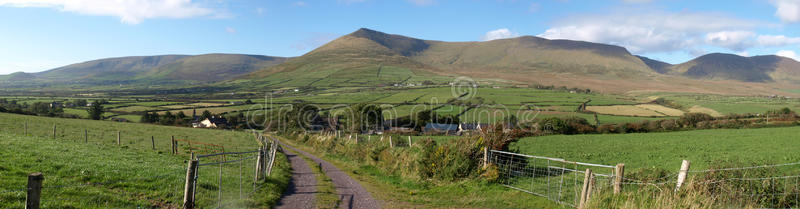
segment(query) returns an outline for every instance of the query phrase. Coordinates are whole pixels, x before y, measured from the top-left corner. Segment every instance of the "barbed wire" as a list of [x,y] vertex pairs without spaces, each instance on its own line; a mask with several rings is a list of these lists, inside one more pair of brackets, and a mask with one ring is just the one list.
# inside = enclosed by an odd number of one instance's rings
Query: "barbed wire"
[[10,193],[17,192],[24,192],[28,189],[26,188],[22,188],[20,189],[12,189],[0,191],[0,194]]
[[[155,179],[172,176],[186,171],[180,170],[180,172],[173,171],[173,173],[165,174],[156,176],[142,177],[130,179],[120,180],[114,180],[102,182],[94,182],[75,184],[65,185],[43,186],[42,189],[56,189],[67,188],[78,187],[93,186],[102,185],[115,184],[132,182],[139,181]],[[71,178],[75,178],[74,176]],[[65,178],[69,178],[71,177],[67,177]]]
[[770,165],[766,165],[752,166],[746,167],[726,168],[716,169],[696,170],[689,170],[688,173],[700,173],[707,172],[724,171],[743,170],[752,169],[765,168],[780,167],[785,166],[800,165],[800,162],[794,162],[792,163],[776,164]]

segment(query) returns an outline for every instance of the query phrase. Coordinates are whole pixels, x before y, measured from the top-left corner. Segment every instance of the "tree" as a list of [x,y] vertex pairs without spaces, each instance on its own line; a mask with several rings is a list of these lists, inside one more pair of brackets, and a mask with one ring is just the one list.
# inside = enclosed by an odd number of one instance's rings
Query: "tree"
[[76,99],[78,100],[74,100],[73,103],[76,106],[81,107],[85,107],[87,105],[87,101],[84,99]]
[[251,99],[247,99],[245,102],[245,104],[253,104],[252,100]]
[[383,112],[382,108],[374,104],[359,103],[351,106],[350,109],[351,112],[348,119],[351,131],[356,131],[375,130],[379,129],[383,127]]
[[162,117],[160,122],[165,125],[174,124],[175,122],[175,118],[173,114],[169,111],[167,111]]
[[89,118],[93,120],[101,120],[102,118],[102,116],[105,111],[100,101],[95,101],[92,105],[87,111],[89,115]]
[[202,112],[201,119],[205,119],[212,118],[212,113],[210,111],[206,110],[205,110]]

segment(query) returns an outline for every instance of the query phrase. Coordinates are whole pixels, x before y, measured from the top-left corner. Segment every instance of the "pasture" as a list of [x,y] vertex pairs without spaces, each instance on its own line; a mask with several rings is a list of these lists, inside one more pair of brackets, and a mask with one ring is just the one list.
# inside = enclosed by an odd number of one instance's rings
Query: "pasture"
[[634,170],[653,167],[673,171],[678,170],[683,159],[692,161],[692,169],[705,169],[716,162],[725,161],[740,162],[749,165],[775,164],[800,161],[800,156],[796,155],[797,137],[800,127],[784,127],[780,128],[734,129],[723,129],[671,132],[661,133],[649,133],[594,135],[559,135],[523,138],[511,145],[510,149],[525,154],[560,158],[576,161],[614,165],[618,163],[625,163],[627,168]]
[[[26,196],[25,189],[28,174],[41,171],[44,175],[41,203],[41,208],[178,208],[182,205],[186,171],[186,155],[172,155],[166,152],[100,143],[86,143],[66,139],[35,136],[22,136],[2,130],[0,136],[0,174],[0,208],[23,208]],[[270,181],[258,184],[258,188],[274,188],[272,189],[257,189],[251,198],[226,200],[235,202],[235,207],[267,207],[274,204],[279,198],[282,192],[282,187],[288,183],[289,173],[288,163],[283,155],[277,155],[278,159]],[[200,177],[200,185],[197,204],[201,207],[209,207],[216,206],[217,191],[223,190],[227,198],[239,196],[238,176],[241,168],[237,165],[233,168],[225,168],[225,174],[235,176],[231,178],[223,178],[222,188],[217,187],[216,168],[203,170],[207,172]]]

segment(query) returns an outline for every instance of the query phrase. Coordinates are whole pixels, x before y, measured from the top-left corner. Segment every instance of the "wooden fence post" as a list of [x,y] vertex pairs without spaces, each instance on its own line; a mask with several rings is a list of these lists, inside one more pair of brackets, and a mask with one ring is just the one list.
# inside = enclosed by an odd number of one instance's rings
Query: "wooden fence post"
[[171,136],[171,151],[174,156],[176,153],[176,143],[174,137],[175,136]]
[[579,207],[577,208],[581,209],[585,208],[590,196],[589,197],[592,188],[591,187],[591,181],[593,177],[593,174],[591,169],[586,169],[585,174],[585,176],[580,198]]
[[483,148],[483,155],[484,153],[483,160],[483,167],[484,169],[488,168],[488,146]]
[[118,131],[117,134],[117,141],[118,145],[121,145],[121,131]]
[[44,179],[42,173],[36,172],[38,173],[33,173],[28,176],[27,194],[26,199],[26,209],[40,209],[40,199],[41,195],[42,183]]
[[393,148],[392,137],[393,136],[389,136],[389,142],[390,148]]
[[621,163],[615,166],[615,172],[616,174],[614,184],[614,194],[619,194],[621,191],[622,184],[624,179],[624,168],[625,164]]
[[[271,155],[268,167],[267,168],[267,176],[271,176],[271,171],[273,167],[275,160],[276,153],[278,148],[278,145],[274,143],[273,144],[273,148],[271,152]],[[266,182],[266,177],[265,180]]]
[[185,189],[184,193],[183,206],[184,209],[192,209],[195,207],[194,202],[194,196],[195,190],[194,192],[195,187],[194,187],[196,179],[196,173],[198,165],[198,161],[194,159],[190,159],[187,171]]
[[155,146],[154,137],[155,136],[151,136],[151,142],[153,151],[154,150],[156,150]]
[[412,144],[412,140],[411,136],[408,136],[408,145],[410,148]]
[[28,130],[28,123],[29,122],[25,121],[24,128],[24,135],[27,136]]
[[263,147],[259,147],[259,150],[256,163],[256,173],[254,181],[258,181],[262,173],[262,169],[263,159],[264,154],[263,153]]
[[56,124],[54,124],[53,127],[53,137],[52,135],[53,139],[56,139]]
[[88,129],[85,129],[84,132],[85,143],[88,143]]
[[687,174],[690,168],[690,161],[686,160],[683,160],[682,163],[681,167],[679,172],[677,181],[675,191],[678,191],[684,182],[687,176]]

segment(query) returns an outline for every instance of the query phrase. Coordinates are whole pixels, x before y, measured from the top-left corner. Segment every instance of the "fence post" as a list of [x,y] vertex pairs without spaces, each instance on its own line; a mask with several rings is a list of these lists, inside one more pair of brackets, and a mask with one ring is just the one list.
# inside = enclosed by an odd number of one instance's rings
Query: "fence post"
[[38,172],[37,173],[33,173],[28,176],[27,194],[26,199],[26,209],[40,209],[40,201],[42,185],[42,181],[44,180],[42,173]]
[[677,181],[675,191],[678,191],[684,182],[687,176],[687,174],[690,168],[690,161],[686,160],[683,160],[682,163],[681,167],[679,172]]
[[256,173],[255,177],[254,182],[258,181],[262,173],[263,156],[263,147],[259,147],[259,150],[256,163]]
[[621,191],[622,183],[624,179],[624,168],[625,164],[621,163],[615,166],[615,172],[616,174],[614,184],[614,194],[619,194]]
[[120,134],[121,136],[121,131],[118,131],[117,134],[117,141],[118,145],[121,145],[121,138]]
[[196,179],[196,174],[198,163],[198,161],[194,159],[191,159],[187,169],[186,182],[185,186],[183,208],[186,209],[193,209],[195,205],[194,204],[194,192],[195,194],[194,187]]
[[84,132],[85,143],[88,143],[88,129],[85,129]]
[[176,143],[174,137],[175,136],[171,136],[171,151],[174,156],[176,153]]
[[53,127],[53,139],[56,139],[56,124],[54,124]]
[[[277,151],[278,145],[274,143],[273,142],[273,147],[270,154],[272,154],[271,155],[268,167],[267,168],[267,176],[270,176],[271,174],[271,170],[272,170],[275,159],[275,156]],[[266,182],[266,177],[265,180]]]
[[483,148],[483,155],[484,153],[483,160],[483,169],[486,169],[488,166],[488,146]]
[[393,148],[392,137],[393,136],[389,136],[389,142],[390,148]]
[[28,128],[28,123],[29,122],[25,121],[24,128],[24,135],[27,136]]
[[153,151],[154,150],[156,150],[155,146],[154,137],[155,136],[151,136],[151,142]]
[[410,148],[412,144],[412,140],[411,136],[408,136],[408,145]]
[[591,169],[586,169],[585,174],[585,176],[581,193],[581,195],[578,209],[582,209],[585,208],[588,201],[591,190],[591,181],[593,177],[593,174]]

